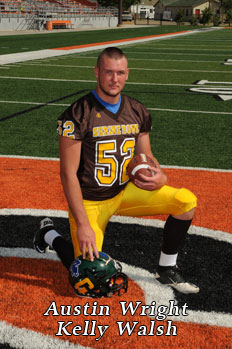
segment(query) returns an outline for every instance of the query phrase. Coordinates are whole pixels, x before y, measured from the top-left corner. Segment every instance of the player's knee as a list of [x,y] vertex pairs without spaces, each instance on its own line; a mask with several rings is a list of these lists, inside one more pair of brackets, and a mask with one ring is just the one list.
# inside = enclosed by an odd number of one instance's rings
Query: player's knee
[[175,200],[178,202],[178,206],[181,208],[182,212],[187,212],[191,210],[197,206],[197,199],[195,195],[192,192],[185,188],[180,188],[182,189],[179,189],[175,196]]

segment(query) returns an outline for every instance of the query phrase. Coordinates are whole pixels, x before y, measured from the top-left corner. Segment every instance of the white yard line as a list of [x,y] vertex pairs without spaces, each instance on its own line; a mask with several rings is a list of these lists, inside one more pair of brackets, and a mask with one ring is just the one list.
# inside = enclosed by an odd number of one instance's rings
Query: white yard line
[[[184,62],[189,63],[187,62],[194,63],[198,63],[196,64],[203,63],[216,63],[214,64],[222,63],[222,61],[220,60],[216,61],[210,60],[191,60],[171,59],[167,59],[159,58],[161,59],[151,58],[130,58],[127,60],[132,61],[140,61],[147,60],[145,61],[170,62]],[[63,59],[64,60],[67,58],[65,57],[60,57],[57,59],[51,59],[37,60],[34,62],[26,63],[22,62],[17,64],[14,64],[14,66],[19,65],[37,65],[40,61],[41,63],[45,62],[49,62],[52,61],[59,60],[59,61]],[[86,58],[90,59],[94,59],[94,63],[96,61],[97,55],[95,56],[90,56],[82,55],[77,56],[76,54],[75,59],[75,60],[80,59],[85,59],[86,61]],[[73,58],[72,57],[68,57],[69,60]],[[11,65],[10,65],[7,67],[11,67]],[[6,66],[5,64],[4,68]]]
[[159,111],[171,112],[186,113],[194,113],[199,114],[197,113],[204,114],[210,114],[227,115],[232,115],[232,112],[223,112],[209,111],[193,110],[170,109],[156,108],[147,108],[148,110]]
[[[133,67],[129,69],[132,70],[151,71],[156,71],[175,72],[194,72],[199,73],[197,72],[210,73],[215,73],[226,74],[231,73],[232,75],[232,71],[217,71],[199,70],[179,69],[172,69],[164,68],[166,69],[156,68],[149,68]],[[92,69],[95,67],[93,66],[86,66],[72,65],[52,64],[43,64],[37,63],[29,64],[31,63],[27,64],[23,64],[24,67],[26,65],[33,66],[31,65],[36,66],[55,67],[72,68],[79,68]]]
[[[69,83],[71,82],[90,83],[95,83],[96,85],[96,80],[78,80],[62,79],[46,78],[30,77],[10,76],[0,76],[0,79],[9,79],[28,80],[47,81],[67,82]],[[157,86],[167,86],[192,87],[196,87],[196,84],[184,84],[166,83],[162,83],[142,82],[126,82],[126,85],[145,85],[152,86],[150,85]],[[224,84],[224,82],[221,82],[221,84]]]
[[[168,45],[170,49],[172,46],[173,48],[184,49],[187,47],[190,47],[195,50],[195,46],[196,48],[196,50],[200,50],[201,51],[203,49],[197,49],[200,47],[204,47],[203,51],[204,50],[209,50],[213,47],[214,49],[214,45],[212,43],[209,48],[204,48],[207,47],[207,43],[205,44],[200,45],[196,43],[197,44],[192,43],[194,44],[186,45],[185,41],[183,44],[184,45],[175,45],[175,41],[174,41]],[[220,46],[220,49],[216,49],[219,50],[223,49],[227,50],[230,46],[232,51],[232,45],[227,45],[229,46]],[[155,47],[159,47],[159,45],[161,49],[162,48],[166,47],[166,44],[164,44],[158,43],[160,44],[155,43]],[[154,48],[154,44],[152,43],[150,44],[144,44],[144,47],[147,47],[149,49],[150,47]],[[192,42],[191,40],[190,42]]]
[[[225,84],[232,85],[232,82],[223,82],[213,81],[205,80],[201,80],[197,82],[196,85],[203,85],[214,84],[218,84],[216,85],[220,84],[225,85]],[[218,85],[217,88],[219,87]]]
[[[158,111],[169,112],[187,113],[206,114],[228,115],[232,115],[232,112],[220,112],[210,111],[192,110],[184,110],[174,109],[156,108],[151,108],[147,107],[148,110]],[[17,104],[40,105],[44,103],[40,102],[42,103],[34,102],[30,102],[14,101],[10,101],[0,100],[0,103]],[[71,105],[69,104],[62,104],[54,103],[50,103],[46,105],[49,106],[63,106],[65,107]]]
[[[143,54],[156,55],[167,55],[171,56],[173,55],[190,56],[209,56],[209,53],[183,53],[165,52],[155,52],[151,53],[145,52],[138,51],[140,52],[132,51],[127,51],[125,50],[124,52],[127,56],[130,60],[130,57],[128,57],[129,54],[136,54],[136,55],[140,54],[145,55]],[[213,54],[214,58],[216,56],[220,56],[224,57],[226,55],[224,54]],[[214,52],[213,49],[212,51]]]
[[[222,48],[216,49],[214,47],[210,48],[191,48],[186,48],[186,46],[185,45],[181,46],[171,45],[168,47],[165,46],[161,47],[156,47],[160,45],[155,44],[157,45],[153,46],[156,50],[168,50],[183,49],[185,51],[205,51],[222,51]],[[147,51],[125,51],[128,53],[136,53],[153,54],[153,52]],[[231,49],[225,48],[226,51],[232,51],[232,47]],[[205,45],[203,46],[205,47]]]
[[[13,104],[18,104],[33,105],[39,105],[44,104],[44,102],[38,103],[40,102],[31,102],[23,101],[25,102],[19,101],[8,101],[0,100],[0,103]],[[50,103],[46,105],[49,106],[63,106],[65,107],[71,105],[69,104],[64,104],[54,103]]]
[[[96,83],[96,80],[77,80],[63,79],[59,79],[43,78],[31,77],[9,76],[0,76],[0,79],[12,79],[25,80],[29,80],[46,81],[51,81],[68,82],[83,82]],[[197,86],[195,85],[186,85],[189,86]]]
[[[183,62],[204,63],[220,63],[223,61],[219,60],[218,61],[212,60],[191,60],[168,59],[158,58],[129,58],[128,56],[128,61],[152,61],[171,62]],[[84,55],[76,55],[73,57],[69,57],[69,61],[71,59],[76,59],[74,60],[81,59],[85,59],[86,61],[86,58],[96,60],[97,56],[87,56],[83,54]],[[65,57],[62,58],[65,59]],[[33,62],[30,63],[33,64]],[[44,59],[43,61],[45,61]]]
[[[194,110],[188,110],[174,109],[156,108],[151,108],[147,107],[148,110],[158,111],[169,112],[187,113],[206,114],[228,115],[232,115],[232,112],[208,111]],[[0,103],[17,104],[40,105],[44,103],[40,102],[42,103],[34,102],[30,102],[14,101],[10,101],[0,100]],[[69,104],[50,103],[46,105],[49,106],[63,106],[65,107],[71,105]]]

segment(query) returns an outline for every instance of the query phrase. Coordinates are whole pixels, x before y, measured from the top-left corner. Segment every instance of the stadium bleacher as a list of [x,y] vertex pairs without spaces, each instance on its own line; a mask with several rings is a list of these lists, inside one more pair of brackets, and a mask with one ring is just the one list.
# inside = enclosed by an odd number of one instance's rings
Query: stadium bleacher
[[27,14],[46,15],[44,14],[58,16],[65,13],[68,14],[85,15],[92,14],[97,15],[108,14],[115,15],[116,10],[112,9],[105,9],[97,6],[97,2],[88,0],[51,0],[38,0],[32,1],[28,0],[24,1],[16,0],[0,0],[0,17],[9,16],[14,16],[18,14]]
[[[73,24],[70,21],[74,19],[76,20],[82,18],[85,22],[89,22],[90,17],[94,18],[107,17],[117,17],[117,9],[112,9],[98,7],[97,1],[85,0],[18,0],[0,0],[0,24],[3,18],[16,18],[21,24],[18,25],[17,30],[28,29],[45,29],[50,30],[58,27],[61,29],[68,29],[73,28]],[[25,20],[21,21],[23,17]],[[0,31],[2,29],[0,25]],[[50,21],[50,23],[46,22]]]

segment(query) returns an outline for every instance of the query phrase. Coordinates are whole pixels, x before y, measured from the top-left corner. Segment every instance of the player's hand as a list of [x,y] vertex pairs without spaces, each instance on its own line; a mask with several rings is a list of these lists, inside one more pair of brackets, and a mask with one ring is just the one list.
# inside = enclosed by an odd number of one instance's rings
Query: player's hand
[[94,259],[94,255],[98,258],[99,256],[98,251],[96,246],[95,233],[91,227],[92,226],[88,226],[84,225],[85,226],[78,226],[77,235],[79,243],[79,246],[83,256],[83,259],[86,259],[86,253],[88,250],[89,257],[92,262]]
[[149,169],[153,172],[153,176],[146,176],[142,174],[139,174],[139,179],[135,179],[134,182],[135,185],[140,188],[144,190],[148,190],[151,191],[159,189],[164,185],[165,185],[167,181],[167,177],[164,172],[160,169],[155,167],[151,167],[150,165]]

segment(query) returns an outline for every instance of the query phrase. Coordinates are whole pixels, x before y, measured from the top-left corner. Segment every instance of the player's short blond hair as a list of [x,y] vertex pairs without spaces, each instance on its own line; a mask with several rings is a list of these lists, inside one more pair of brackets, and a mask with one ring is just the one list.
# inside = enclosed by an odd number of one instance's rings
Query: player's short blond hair
[[117,60],[122,58],[124,57],[127,61],[127,58],[123,51],[117,47],[108,47],[102,51],[98,57],[97,62],[97,67],[99,68],[101,64],[102,60],[104,57],[105,56],[110,57],[108,58],[113,58]]

